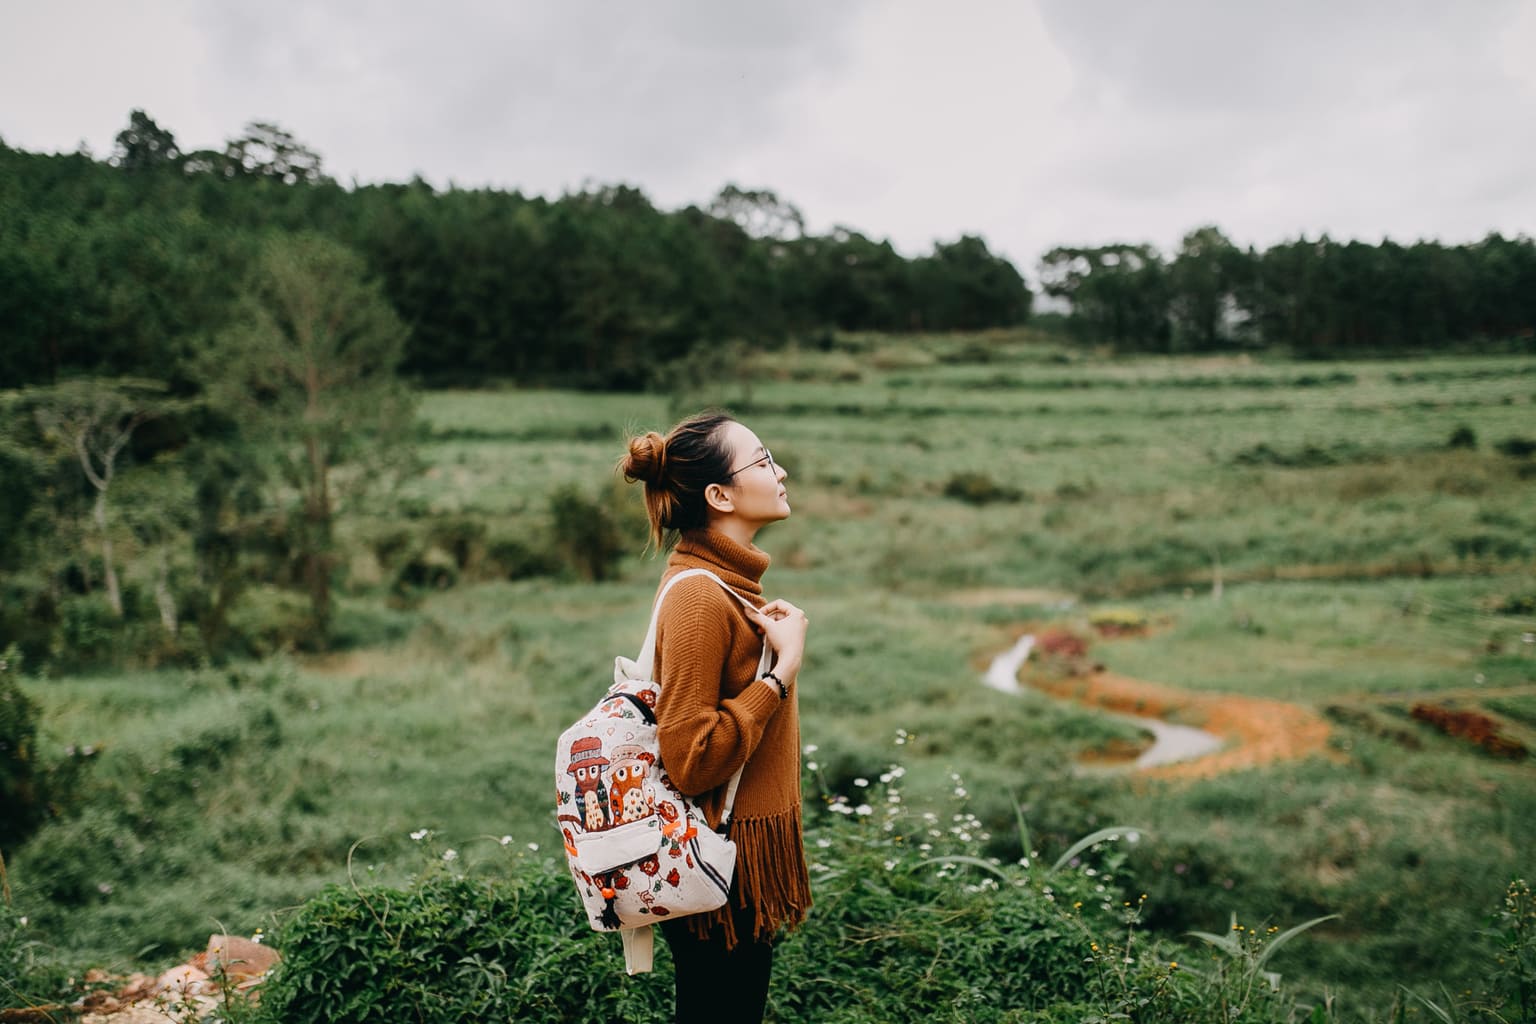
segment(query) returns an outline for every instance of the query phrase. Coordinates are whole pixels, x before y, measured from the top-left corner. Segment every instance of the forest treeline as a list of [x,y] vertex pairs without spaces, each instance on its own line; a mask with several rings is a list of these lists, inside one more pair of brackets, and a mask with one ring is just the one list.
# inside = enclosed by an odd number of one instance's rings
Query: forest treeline
[[1190,352],[1238,348],[1282,349],[1302,357],[1354,356],[1509,343],[1528,349],[1536,333],[1536,241],[1524,236],[1508,239],[1495,232],[1474,244],[1451,246],[1427,240],[1409,245],[1305,238],[1279,243],[1263,251],[1239,248],[1213,225],[1189,231],[1177,251],[1166,257],[1151,245],[1137,244],[1055,248],[1043,255],[1038,272],[1044,292],[1070,302],[1069,329],[1081,340],[1133,351]]
[[716,339],[769,346],[834,330],[967,330],[1024,323],[1032,294],[1015,268],[972,235],[935,245],[931,254],[912,259],[850,228],[810,235],[798,210],[772,193],[728,186],[707,206],[661,211],[633,186],[595,186],[554,200],[495,190],[435,189],[423,181],[345,188],[324,175],[320,157],[278,126],[256,123],[220,151],[181,152],[171,132],[135,110],[106,162],[83,155],[38,155],[0,146],[0,386],[44,382],[75,374],[152,376],[179,385],[189,359],[228,320],[256,262],[260,237],[271,232],[315,231],[357,252],[410,332],[401,369],[427,383],[479,381],[490,375],[525,382],[628,389],[652,386],[659,368]]
[[[968,331],[1021,324],[1030,317],[1033,293],[1016,268],[976,236],[962,236],[914,259],[851,228],[811,235],[796,207],[772,192],[727,186],[706,206],[662,211],[630,185],[601,185],[552,199],[499,190],[436,189],[424,181],[345,187],[326,176],[320,156],[275,124],[253,123],[219,150],[182,151],[171,131],[136,109],[109,156],[32,154],[0,144],[0,388],[86,375],[146,375],[185,389],[190,362],[231,319],[256,267],[261,238],[274,232],[315,231],[356,252],[409,332],[401,369],[425,383],[465,383],[496,376],[527,383],[627,389],[657,386],[666,366],[714,342],[738,341],[760,347],[825,339],[832,331]],[[1054,248],[1038,264],[1041,290],[1068,305],[1067,328],[1084,342],[1163,352],[1282,347],[1294,353],[1327,356],[1529,339],[1536,330],[1536,241],[1493,235],[1468,245],[1296,239],[1260,251],[1235,245],[1215,226],[1193,229],[1172,254],[1141,243]]]

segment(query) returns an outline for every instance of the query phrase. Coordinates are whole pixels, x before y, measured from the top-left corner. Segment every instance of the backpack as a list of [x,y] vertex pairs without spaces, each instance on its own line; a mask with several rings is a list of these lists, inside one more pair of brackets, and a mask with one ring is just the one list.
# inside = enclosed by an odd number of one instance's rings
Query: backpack
[[[556,750],[557,821],[569,867],[592,929],[621,932],[627,973],[631,975],[652,969],[653,938],[650,927],[661,919],[711,911],[725,905],[734,875],[736,847],[725,835],[743,768],[729,782],[718,832],[710,828],[700,808],[673,783],[660,759],[655,712],[661,693],[660,683],[652,679],[659,612],[671,586],[690,576],[707,575],[738,600],[748,603],[708,569],[691,569],[673,575],[659,594],[638,660],[616,657],[613,685],[592,709],[561,733]],[[765,643],[759,673],[768,669],[769,651]]]

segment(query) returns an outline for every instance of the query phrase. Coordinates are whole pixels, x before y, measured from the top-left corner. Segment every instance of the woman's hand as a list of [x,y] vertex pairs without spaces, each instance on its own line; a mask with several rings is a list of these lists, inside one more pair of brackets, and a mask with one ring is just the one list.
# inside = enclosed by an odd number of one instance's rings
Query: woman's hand
[[785,686],[791,685],[801,665],[809,620],[804,611],[785,600],[778,599],[765,604],[761,609],[745,608],[746,613],[775,655],[773,670],[784,682]]

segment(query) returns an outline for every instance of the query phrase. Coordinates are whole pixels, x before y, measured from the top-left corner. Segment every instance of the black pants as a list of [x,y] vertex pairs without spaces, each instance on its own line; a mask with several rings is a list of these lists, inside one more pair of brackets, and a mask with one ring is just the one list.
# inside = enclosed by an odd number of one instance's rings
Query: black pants
[[675,968],[676,1024],[758,1024],[765,1013],[773,955],[772,940],[754,941],[752,937],[754,912],[733,906],[733,917],[738,943],[727,951],[722,929],[716,926],[705,940],[698,937],[686,919],[661,922],[661,930],[671,952]]

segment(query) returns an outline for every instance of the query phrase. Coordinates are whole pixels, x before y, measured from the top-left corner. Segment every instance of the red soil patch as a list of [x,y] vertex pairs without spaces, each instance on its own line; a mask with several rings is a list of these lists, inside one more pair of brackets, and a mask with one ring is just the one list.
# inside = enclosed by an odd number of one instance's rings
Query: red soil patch
[[1422,702],[1414,705],[1410,713],[1414,719],[1428,723],[1440,731],[1450,736],[1464,739],[1493,755],[1519,761],[1529,756],[1529,750],[1520,742],[1502,734],[1498,722],[1482,714]]
[[1315,755],[1333,756],[1328,746],[1329,725],[1313,710],[1283,701],[1235,695],[1198,693],[1100,671],[1084,675],[1050,679],[1030,677],[1029,684],[1050,694],[1118,712],[1167,719],[1175,717],[1184,724],[1195,725],[1229,741],[1220,751],[1192,760],[1145,769],[1143,775],[1165,778],[1206,778],[1226,772]]

